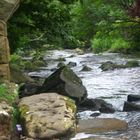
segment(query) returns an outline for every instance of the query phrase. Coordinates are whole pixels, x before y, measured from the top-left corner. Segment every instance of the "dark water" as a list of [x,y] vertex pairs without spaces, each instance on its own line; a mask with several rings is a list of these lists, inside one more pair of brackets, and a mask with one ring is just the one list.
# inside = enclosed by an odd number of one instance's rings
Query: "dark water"
[[[82,79],[83,83],[87,89],[89,98],[99,98],[103,99],[109,103],[110,103],[115,107],[117,111],[113,114],[102,114],[98,117],[105,118],[117,118],[128,121],[129,127],[128,131],[124,132],[120,132],[110,133],[103,134],[103,136],[117,137],[119,136],[134,140],[140,139],[140,112],[122,112],[123,105],[127,98],[128,93],[129,94],[140,94],[140,67],[134,68],[118,69],[111,71],[106,71],[104,72],[99,68],[102,62],[111,61],[112,61],[118,64],[124,64],[128,61],[130,60],[134,60],[134,58],[128,57],[123,56],[119,54],[115,54],[107,53],[97,55],[92,53],[87,53],[83,55],[79,55],[77,54],[72,50],[67,50],[61,51],[56,50],[48,52],[44,59],[45,59],[48,64],[48,66],[43,68],[40,71],[36,72],[29,73],[29,75],[34,75],[42,77],[48,77],[52,72],[51,70],[57,67],[58,61],[55,61],[59,58],[66,58],[65,64],[68,64],[70,62],[76,62],[77,66],[73,68],[72,68],[78,76]],[[92,118],[89,116],[94,112],[86,110],[88,111],[80,112],[79,115],[82,119]],[[83,65],[86,65],[92,68],[92,70],[88,72],[82,72]],[[75,139],[81,139],[85,137],[91,136],[89,133],[88,135],[83,133],[84,134],[78,134],[77,138]],[[139,61],[140,63],[140,59],[136,59]]]

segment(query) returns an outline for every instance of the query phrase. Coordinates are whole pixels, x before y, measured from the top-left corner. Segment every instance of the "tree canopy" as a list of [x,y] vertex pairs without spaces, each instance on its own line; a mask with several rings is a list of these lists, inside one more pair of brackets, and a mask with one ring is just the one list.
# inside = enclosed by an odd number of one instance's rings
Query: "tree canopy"
[[79,47],[88,48],[92,48],[94,52],[99,52],[108,50],[114,52],[127,52],[140,51],[140,14],[140,0],[92,0],[44,0],[40,1],[36,0],[21,0],[21,5],[14,17],[10,20],[9,24],[9,28],[10,46],[13,53],[18,48],[28,49],[29,48],[38,48],[45,44],[56,48],[60,47],[65,48],[74,48]]

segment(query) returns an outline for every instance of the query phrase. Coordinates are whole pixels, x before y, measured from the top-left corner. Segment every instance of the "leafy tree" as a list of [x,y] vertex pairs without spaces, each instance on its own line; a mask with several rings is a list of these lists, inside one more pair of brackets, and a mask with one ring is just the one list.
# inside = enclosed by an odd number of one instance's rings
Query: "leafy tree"
[[71,19],[70,14],[70,5],[75,1],[73,0],[68,0],[70,1],[62,0],[40,0],[42,1],[34,0],[21,0],[20,8],[18,9],[12,19],[10,20],[9,25],[9,34],[11,50],[13,52],[18,48],[36,48],[41,46],[44,44],[48,44],[60,46],[64,46],[65,44],[69,39],[68,31],[69,29],[69,23]]

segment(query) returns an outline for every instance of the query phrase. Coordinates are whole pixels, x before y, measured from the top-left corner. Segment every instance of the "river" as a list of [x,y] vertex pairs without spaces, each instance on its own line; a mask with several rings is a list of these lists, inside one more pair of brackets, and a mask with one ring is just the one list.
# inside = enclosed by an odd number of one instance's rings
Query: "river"
[[[103,99],[109,103],[111,103],[117,111],[115,113],[111,114],[102,114],[98,117],[103,118],[116,118],[127,121],[129,125],[129,129],[125,132],[119,132],[102,134],[103,136],[106,135],[112,137],[123,136],[129,139],[136,140],[138,140],[138,136],[135,136],[134,131],[140,130],[140,112],[122,112],[124,101],[128,100],[127,99],[127,95],[130,94],[140,94],[140,67],[135,68],[115,69],[117,70],[107,71],[103,71],[98,67],[100,67],[102,62],[110,61],[114,62],[118,64],[125,64],[127,61],[137,59],[140,63],[140,59],[131,57],[132,56],[126,56],[115,53],[106,53],[100,54],[86,53],[82,55],[78,55],[74,50],[54,50],[52,51],[48,51],[45,57],[44,58],[48,65],[47,66],[42,68],[38,71],[29,73],[30,76],[48,77],[52,72],[53,74],[52,70],[56,68],[59,62],[60,61],[56,61],[61,58],[65,58],[67,60],[63,63],[67,64],[70,62],[75,62],[77,65],[71,69],[82,79],[83,83],[87,90],[89,99],[90,98],[99,98]],[[88,110],[83,112],[78,113],[81,119],[84,119],[93,118],[89,116],[94,112]],[[76,139],[75,137],[76,140],[81,139],[87,137],[94,136],[94,134],[87,134],[81,133],[83,134],[77,134]],[[91,71],[87,71],[85,72],[81,71],[81,70],[85,64],[86,65],[93,69]]]

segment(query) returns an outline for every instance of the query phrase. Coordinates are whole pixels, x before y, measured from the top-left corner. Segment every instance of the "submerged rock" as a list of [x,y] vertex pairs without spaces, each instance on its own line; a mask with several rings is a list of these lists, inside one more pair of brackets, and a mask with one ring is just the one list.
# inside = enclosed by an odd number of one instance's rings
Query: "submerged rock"
[[91,68],[86,65],[84,66],[83,67],[81,71],[91,71],[93,69]]
[[63,136],[68,135],[74,132],[75,132],[76,125],[75,121],[76,121],[75,117],[76,111],[76,107],[74,101],[70,99],[67,97],[54,93],[42,93],[44,94],[35,95],[28,97],[26,97],[22,98],[18,106],[19,106],[19,109],[21,116],[20,115],[22,122],[21,120],[24,130],[25,136],[30,137],[36,139],[49,139]]
[[92,119],[84,120],[79,120],[78,127],[77,131],[79,132],[92,133],[107,132],[111,131],[126,130],[128,126],[126,122],[125,121],[113,118],[96,118]]
[[104,71],[113,70],[117,68],[123,68],[124,66],[123,65],[119,65],[114,63],[110,61],[109,61],[102,63],[103,64],[99,67]]
[[102,63],[102,65],[100,67],[103,71],[114,70],[114,69],[127,68],[139,67],[139,62],[137,61],[128,61],[125,65],[121,64],[121,65],[113,63],[114,62],[109,61]]
[[139,62],[135,60],[131,60],[133,61],[129,61],[124,65],[128,68],[137,67],[139,67]]
[[140,111],[140,104],[139,104],[132,102],[125,102],[124,104],[123,111],[127,111],[125,112],[130,111]]
[[67,96],[77,101],[78,102],[79,102],[83,100],[87,97],[87,91],[85,87],[83,85],[81,79],[67,66],[63,66],[65,67],[61,67],[57,70],[51,75],[46,79],[40,90],[42,92],[56,92],[63,95]]
[[129,96],[128,94],[127,101],[129,102],[136,101],[140,101],[140,95],[136,95],[130,94]]
[[70,67],[74,67],[78,64],[75,62],[69,62],[68,65]]
[[114,113],[115,111],[115,110],[112,105],[108,103],[101,99],[87,99],[89,98],[85,99],[81,104],[80,103],[78,107],[80,108],[78,109],[83,111],[84,110],[98,110],[103,113]]

